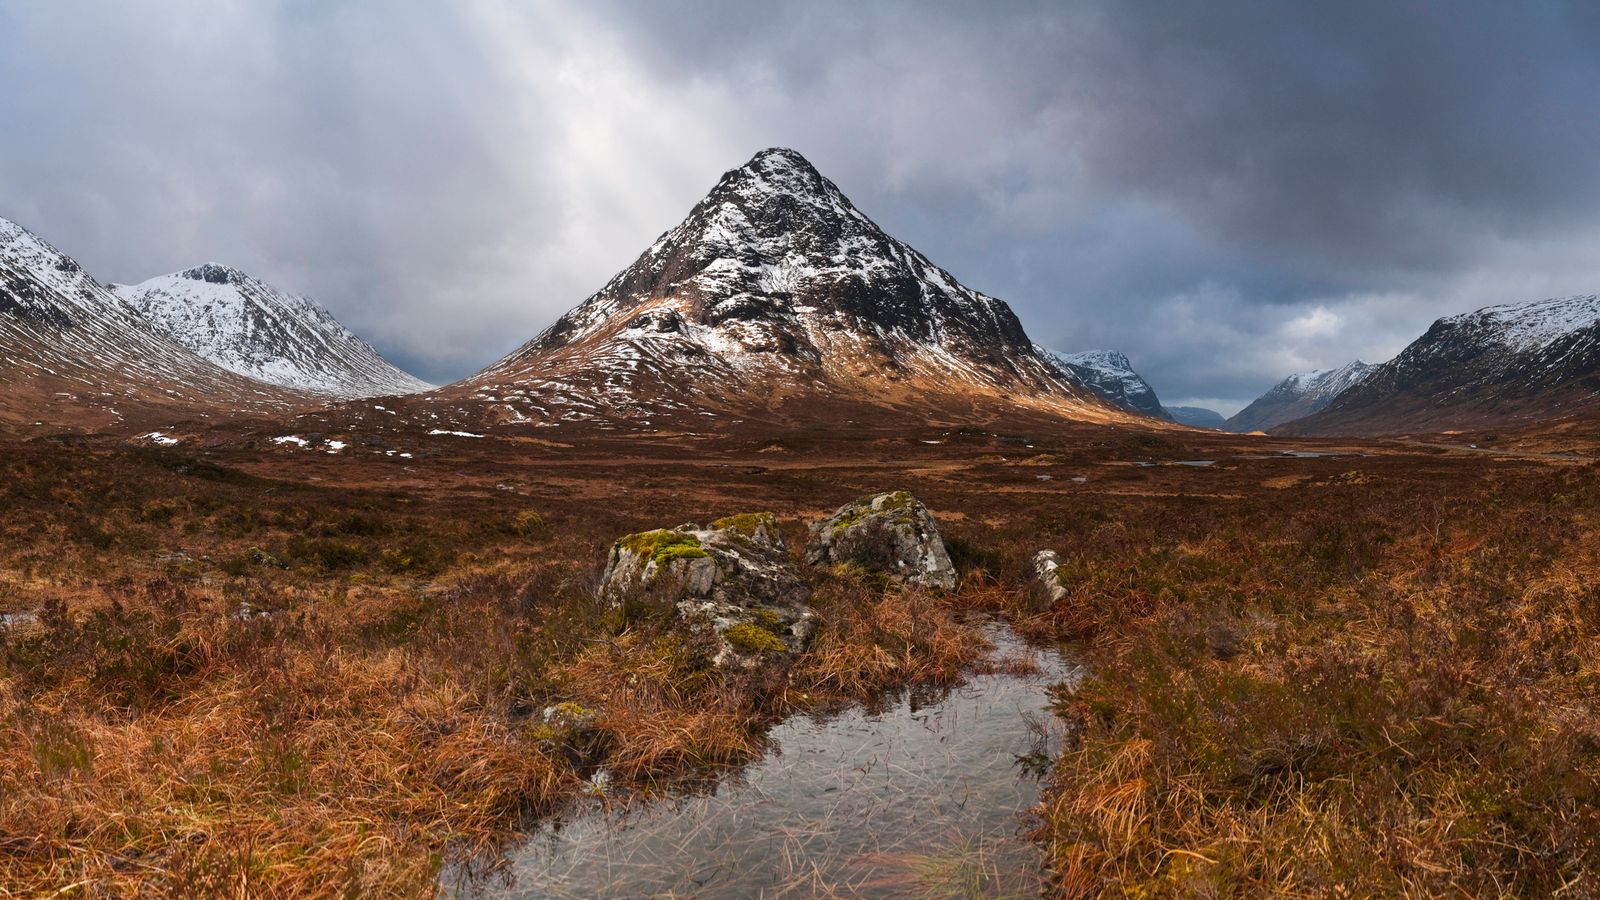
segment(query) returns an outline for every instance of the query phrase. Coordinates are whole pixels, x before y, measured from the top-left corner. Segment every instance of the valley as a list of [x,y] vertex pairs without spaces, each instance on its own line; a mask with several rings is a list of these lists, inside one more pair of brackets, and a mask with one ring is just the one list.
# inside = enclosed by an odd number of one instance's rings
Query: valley
[[[239,436],[235,428],[191,427],[175,447],[116,437],[8,440],[4,455],[0,657],[6,822],[0,881],[23,894],[83,880],[124,893],[217,890],[242,878],[263,894],[346,892],[428,895],[445,865],[495,876],[528,828],[582,796],[598,766],[616,802],[690,789],[760,759],[769,727],[799,713],[849,708],[889,690],[957,685],[984,653],[988,623],[1000,620],[1032,640],[1072,645],[1091,675],[1052,707],[1069,739],[1051,762],[1038,809],[1016,823],[1038,843],[1042,876],[1063,893],[1089,896],[1110,883],[1164,892],[1325,890],[1336,884],[1542,891],[1595,877],[1596,721],[1582,699],[1596,670],[1597,452],[1594,439],[1460,435],[1460,450],[1396,442],[1295,440],[1018,421],[1013,429],[863,426],[841,433],[728,429],[713,436],[635,435],[569,429],[546,439],[409,432],[385,437],[408,458],[330,430],[340,452]],[[592,595],[608,547],[619,534],[768,510],[798,548],[804,526],[858,495],[909,490],[936,515],[961,580],[953,592],[901,588],[850,568],[809,571],[822,630],[784,678],[708,670],[679,653],[661,624],[610,621]],[[1062,555],[1066,598],[1041,608],[1032,593],[1029,560],[1044,547]],[[580,746],[548,728],[537,711],[572,703],[597,717]],[[912,855],[898,885],[921,876]]]
[[1443,317],[1393,360],[1290,375],[1230,420],[1205,407],[1167,406],[1119,350],[1058,353],[1033,342],[1014,311],[885,233],[796,151],[772,147],[726,173],[684,218],[596,291],[496,362],[437,388],[400,370],[315,302],[219,263],[112,287],[18,224],[0,226],[0,895],[601,895],[646,893],[863,895],[1270,896],[1600,893],[1600,723],[1591,700],[1600,670],[1600,433],[1592,417],[1598,306],[1585,295]]

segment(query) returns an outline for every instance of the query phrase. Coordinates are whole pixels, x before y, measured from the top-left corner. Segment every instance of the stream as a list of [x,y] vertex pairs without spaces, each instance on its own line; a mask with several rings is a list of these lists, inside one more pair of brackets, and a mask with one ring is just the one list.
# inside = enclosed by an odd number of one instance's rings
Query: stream
[[830,716],[797,716],[772,728],[766,755],[695,794],[668,794],[651,800],[608,804],[596,798],[536,829],[490,884],[446,881],[447,892],[484,897],[567,897],[990,896],[1038,896],[1045,883],[1041,854],[1026,837],[1028,811],[1038,798],[1041,779],[1059,748],[1061,726],[1050,710],[1052,686],[1077,683],[1081,669],[1059,651],[1033,648],[998,626],[990,634],[996,661],[1026,660],[1027,665],[999,665],[996,673],[975,674],[949,691],[908,690]]

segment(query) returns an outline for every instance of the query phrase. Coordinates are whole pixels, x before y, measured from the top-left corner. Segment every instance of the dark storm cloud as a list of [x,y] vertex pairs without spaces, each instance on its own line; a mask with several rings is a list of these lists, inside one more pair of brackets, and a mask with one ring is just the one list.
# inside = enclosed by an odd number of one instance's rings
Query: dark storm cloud
[[678,220],[723,171],[770,144],[798,147],[875,218],[976,287],[1011,301],[1036,339],[1067,351],[1105,345],[1125,350],[1169,402],[1203,400],[1238,406],[1291,370],[1389,356],[1438,315],[1489,303],[1592,290],[1600,283],[1600,142],[1600,18],[1586,5],[1469,3],[794,3],[608,3],[302,4],[68,2],[0,7],[0,211],[42,232],[106,279],[133,280],[216,257],[317,297],[395,358],[438,380],[466,374],[550,322]]

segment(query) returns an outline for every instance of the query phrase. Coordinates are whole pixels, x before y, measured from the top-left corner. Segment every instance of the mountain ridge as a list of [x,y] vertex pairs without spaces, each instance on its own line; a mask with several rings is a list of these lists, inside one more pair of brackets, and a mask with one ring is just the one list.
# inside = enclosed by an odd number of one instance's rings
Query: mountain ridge
[[166,335],[206,359],[235,373],[283,387],[342,398],[354,398],[419,392],[434,387],[388,363],[371,345],[341,324],[327,309],[302,295],[287,292],[229,265],[207,263],[130,285],[112,285],[113,292]]
[[1289,375],[1237,413],[1227,419],[1223,426],[1228,430],[1238,432],[1263,431],[1315,413],[1334,401],[1339,395],[1369,375],[1377,366],[1357,360],[1336,368],[1313,370]]
[[1282,434],[1379,434],[1434,431],[1539,422],[1600,410],[1600,295],[1582,294],[1514,304],[1500,304],[1437,319],[1425,333],[1318,414],[1283,426]]

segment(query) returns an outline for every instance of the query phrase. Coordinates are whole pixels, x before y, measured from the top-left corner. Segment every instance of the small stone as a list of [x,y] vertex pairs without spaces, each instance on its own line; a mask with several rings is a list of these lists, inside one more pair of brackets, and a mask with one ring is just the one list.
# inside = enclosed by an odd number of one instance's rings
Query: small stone
[[1045,549],[1037,552],[1033,561],[1035,579],[1041,594],[1047,601],[1046,605],[1052,605],[1068,595],[1068,589],[1061,583],[1060,572],[1060,559],[1056,551]]

